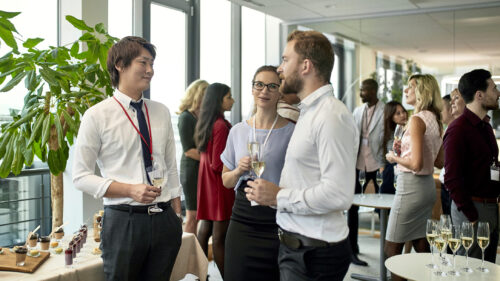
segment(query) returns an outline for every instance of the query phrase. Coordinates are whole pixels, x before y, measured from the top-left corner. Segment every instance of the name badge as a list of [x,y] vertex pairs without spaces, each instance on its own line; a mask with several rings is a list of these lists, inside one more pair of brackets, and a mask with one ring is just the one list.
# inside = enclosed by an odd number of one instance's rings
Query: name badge
[[500,173],[498,168],[496,167],[492,167],[490,170],[490,179],[493,181],[499,181],[500,179]]
[[368,139],[367,138],[363,138],[362,141],[362,145],[364,146],[368,146]]

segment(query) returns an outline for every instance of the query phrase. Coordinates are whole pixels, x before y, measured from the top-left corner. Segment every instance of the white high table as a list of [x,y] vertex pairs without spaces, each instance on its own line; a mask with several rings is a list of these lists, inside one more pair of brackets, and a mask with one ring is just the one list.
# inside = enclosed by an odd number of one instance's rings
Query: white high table
[[[82,250],[86,253],[78,258],[78,262],[75,268],[66,268],[64,264],[64,254],[57,255],[53,254],[33,273],[22,273],[6,271],[0,271],[0,280],[7,280],[11,281],[15,280],[32,281],[38,280],[57,281],[78,281],[82,280],[103,281],[105,280],[103,268],[103,263],[100,255],[94,255],[90,253],[91,249],[99,246],[99,243],[94,242],[91,235],[89,235],[86,244]],[[195,236],[190,233],[183,233],[182,239],[182,243],[171,274],[170,281],[175,281],[183,279],[189,273],[196,275],[201,280],[206,280],[208,268],[208,261]],[[67,240],[62,244],[67,247]],[[90,229],[89,233],[93,233]]]
[[388,210],[392,207],[392,203],[394,199],[395,195],[391,194],[355,194],[354,196],[353,205],[377,208],[381,210],[380,213],[380,278],[375,277],[367,276],[355,273],[351,274],[351,278],[361,280],[378,280],[387,281],[387,273],[384,264],[386,257],[384,251],[384,247],[387,224]]
[[[459,270],[466,265],[466,256],[456,256],[456,269],[460,272],[461,276],[451,276],[441,277],[437,276],[432,273],[435,270],[427,268],[425,265],[431,262],[432,258],[430,253],[409,253],[411,254],[396,255],[386,260],[385,265],[390,271],[397,275],[407,279],[421,281],[433,280],[480,281],[496,281],[500,280],[500,266],[489,262],[485,262],[485,267],[489,269],[488,273],[479,272],[476,268],[481,264],[481,260],[479,259],[469,257],[469,267],[473,269],[473,273],[465,273]],[[451,271],[452,267],[441,265],[441,270],[445,272]],[[434,259],[436,263],[438,260],[438,254],[435,254]],[[448,255],[451,262],[452,258],[452,255]]]

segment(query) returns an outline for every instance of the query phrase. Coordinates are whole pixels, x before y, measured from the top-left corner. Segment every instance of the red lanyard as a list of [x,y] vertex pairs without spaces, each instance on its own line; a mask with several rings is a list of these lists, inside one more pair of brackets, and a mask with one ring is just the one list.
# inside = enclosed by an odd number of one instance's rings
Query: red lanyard
[[153,160],[153,146],[151,130],[150,120],[149,115],[148,108],[145,102],[144,103],[144,104],[146,111],[147,120],[148,124],[148,128],[150,139],[150,143],[148,144],[145,139],[144,137],[134,123],[124,107],[114,96],[113,97],[115,100],[121,107],[128,118],[130,122],[140,136],[143,141],[149,149],[151,157],[151,160]]

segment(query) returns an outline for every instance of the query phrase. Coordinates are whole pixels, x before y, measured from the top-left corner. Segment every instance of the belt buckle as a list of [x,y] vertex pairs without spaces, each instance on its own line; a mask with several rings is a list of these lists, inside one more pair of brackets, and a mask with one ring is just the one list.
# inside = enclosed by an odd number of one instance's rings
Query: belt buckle
[[279,240],[288,247],[296,250],[300,248],[302,243],[301,242],[299,239],[290,235],[286,235],[281,229],[278,229],[278,232]]
[[148,206],[148,215],[155,215],[159,213],[163,212],[163,209],[160,208],[155,204],[156,205]]

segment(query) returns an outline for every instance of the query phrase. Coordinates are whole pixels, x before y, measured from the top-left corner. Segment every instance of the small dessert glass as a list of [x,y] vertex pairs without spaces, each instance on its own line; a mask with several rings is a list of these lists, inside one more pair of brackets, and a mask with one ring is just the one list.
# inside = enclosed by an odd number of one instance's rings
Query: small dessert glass
[[24,247],[19,247],[15,250],[16,258],[16,266],[24,266],[25,264],[26,257],[28,249]]

